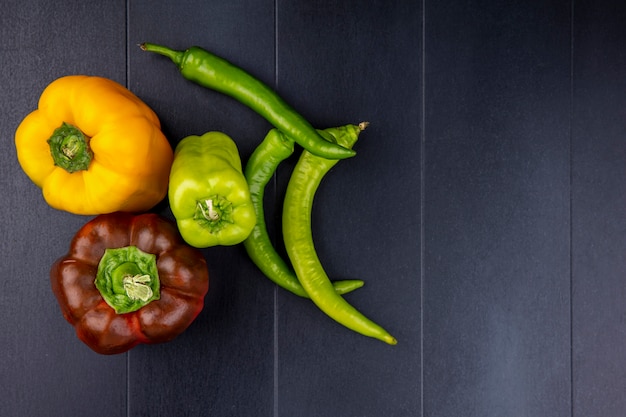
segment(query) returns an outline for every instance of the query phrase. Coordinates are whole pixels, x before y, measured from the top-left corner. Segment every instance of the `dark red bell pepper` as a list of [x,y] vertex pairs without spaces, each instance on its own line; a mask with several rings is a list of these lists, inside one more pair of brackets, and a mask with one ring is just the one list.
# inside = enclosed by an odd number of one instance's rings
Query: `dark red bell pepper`
[[118,212],[98,216],[87,223],[76,233],[70,245],[69,252],[54,263],[50,271],[51,285],[65,319],[75,327],[77,336],[93,350],[102,354],[116,354],[124,352],[141,343],[150,344],[170,341],[184,331],[195,319],[202,309],[209,284],[208,268],[202,253],[184,242],[173,222],[153,213],[136,215]]

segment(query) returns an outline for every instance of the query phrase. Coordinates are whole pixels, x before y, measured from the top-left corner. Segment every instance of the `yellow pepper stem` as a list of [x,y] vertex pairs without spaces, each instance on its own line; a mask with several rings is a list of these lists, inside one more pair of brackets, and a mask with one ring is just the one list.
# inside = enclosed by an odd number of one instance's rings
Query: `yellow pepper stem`
[[59,128],[55,129],[48,142],[53,160],[55,165],[60,167],[71,173],[82,170],[87,170],[91,162],[93,155],[88,143],[88,139],[80,129],[70,124],[63,122]]

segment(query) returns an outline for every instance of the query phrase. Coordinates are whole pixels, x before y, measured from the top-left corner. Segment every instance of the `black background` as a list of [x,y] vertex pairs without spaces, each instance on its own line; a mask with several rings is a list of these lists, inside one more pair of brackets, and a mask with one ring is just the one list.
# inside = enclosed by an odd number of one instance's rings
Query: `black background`
[[[623,417],[626,406],[626,225],[625,208],[626,116],[626,2],[614,0],[541,0],[355,1],[184,0],[173,2],[138,0],[49,2],[32,0],[6,0],[0,14],[0,136],[3,142],[0,170],[1,261],[0,298],[0,414],[4,416],[151,416],[331,417],[474,416],[582,416]],[[35,108],[41,91],[58,76],[83,73],[111,78],[128,87],[156,111],[173,146],[184,136],[219,129],[235,139],[244,162],[270,127],[263,119],[237,102],[184,80],[166,58],[140,51],[137,44],[148,41],[182,49],[197,44],[236,63],[270,85],[318,128],[368,120],[371,124],[355,147],[358,156],[339,163],[320,186],[313,215],[313,231],[319,255],[331,277],[362,278],[367,285],[346,298],[399,339],[396,347],[352,333],[326,317],[312,304],[275,287],[254,268],[241,246],[206,249],[212,285],[203,311],[186,333],[166,345],[140,346],[121,356],[98,356],[79,341],[61,315],[48,283],[50,263],[66,252],[71,237],[89,218],[50,209],[16,162],[13,132],[22,118]],[[281,197],[295,158],[282,165],[267,192],[268,222],[278,244]],[[169,217],[166,204],[155,210]]]

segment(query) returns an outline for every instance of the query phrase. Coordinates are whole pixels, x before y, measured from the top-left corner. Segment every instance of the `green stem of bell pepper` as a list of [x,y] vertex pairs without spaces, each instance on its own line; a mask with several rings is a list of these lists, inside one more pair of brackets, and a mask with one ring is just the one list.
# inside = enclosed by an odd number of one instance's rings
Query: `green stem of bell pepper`
[[218,233],[219,231],[233,223],[233,206],[231,202],[224,197],[219,195],[214,195],[204,199],[198,200],[196,203],[196,211],[194,215],[195,220],[213,233]]
[[63,122],[61,126],[55,129],[51,137],[47,140],[53,160],[55,165],[60,167],[71,173],[88,169],[93,158],[93,153],[90,148],[88,143],[88,139],[81,130],[74,126],[67,123]]
[[122,314],[136,311],[151,302],[160,298],[160,284],[156,260],[156,255],[144,252],[134,246],[129,246],[120,248],[106,249],[104,254],[99,263],[96,277],[94,283],[105,301],[114,309],[117,314]]

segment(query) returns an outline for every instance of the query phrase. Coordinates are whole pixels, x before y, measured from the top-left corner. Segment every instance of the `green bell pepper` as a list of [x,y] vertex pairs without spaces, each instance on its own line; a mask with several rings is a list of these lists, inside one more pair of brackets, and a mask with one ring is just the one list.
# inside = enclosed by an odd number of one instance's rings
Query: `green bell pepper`
[[240,243],[246,239],[256,224],[256,214],[252,203],[248,184],[243,174],[240,156],[235,142],[224,133],[213,131],[199,136],[193,135],[182,139],[175,149],[174,160],[171,168],[168,194],[170,207],[182,236],[187,243],[199,249],[218,245],[234,245]]

